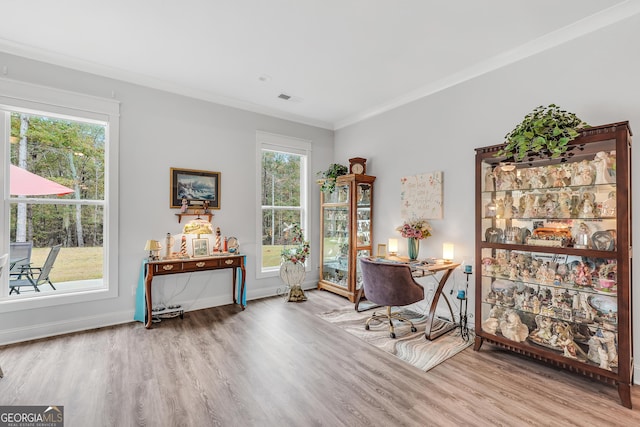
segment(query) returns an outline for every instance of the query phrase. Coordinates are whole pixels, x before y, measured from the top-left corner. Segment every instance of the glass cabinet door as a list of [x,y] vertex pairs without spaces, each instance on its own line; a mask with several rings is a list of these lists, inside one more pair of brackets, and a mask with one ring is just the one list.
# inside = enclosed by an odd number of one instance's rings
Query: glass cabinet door
[[349,203],[349,195],[348,186],[337,186],[335,191],[329,194],[322,209],[323,221],[323,265],[322,267],[323,279],[334,284],[346,287],[349,275]]
[[484,248],[482,252],[481,280],[482,284],[482,329],[485,333],[502,336],[513,341],[552,350],[565,357],[596,365],[615,372],[618,367],[617,347],[618,339],[617,264],[615,259],[597,258],[560,254]]
[[567,161],[536,165],[535,161],[517,165],[500,163],[494,159],[487,159],[481,164],[483,176],[481,200],[482,230],[481,241],[489,243],[518,244],[551,247],[567,247],[608,251],[614,251],[616,238],[616,162],[615,139],[586,145]]
[[359,289],[362,285],[362,279],[359,258],[371,256],[371,194],[372,188],[371,184],[365,183],[359,183],[356,188],[357,194],[355,217],[355,221],[357,225],[357,232],[356,239],[357,249],[355,262],[356,266],[356,288]]

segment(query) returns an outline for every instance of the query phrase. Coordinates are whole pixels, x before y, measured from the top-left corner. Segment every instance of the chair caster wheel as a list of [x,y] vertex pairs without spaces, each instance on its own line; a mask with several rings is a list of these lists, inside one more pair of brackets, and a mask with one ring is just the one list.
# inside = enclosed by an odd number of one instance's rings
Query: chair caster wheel
[[417,328],[415,327],[411,327],[411,332],[417,332]]
[[392,332],[391,334],[390,332],[390,336],[393,340],[394,339],[396,338],[396,334]]
[[370,327],[367,323],[365,326],[365,330],[369,330],[370,328]]

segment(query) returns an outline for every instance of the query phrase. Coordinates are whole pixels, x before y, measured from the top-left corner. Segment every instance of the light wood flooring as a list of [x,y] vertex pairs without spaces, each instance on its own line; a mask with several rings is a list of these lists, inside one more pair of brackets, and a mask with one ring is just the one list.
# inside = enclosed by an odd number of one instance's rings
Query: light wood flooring
[[0,380],[0,405],[64,405],[66,427],[81,426],[469,426],[623,426],[640,425],[640,387],[632,387],[633,411],[620,406],[616,388],[497,349],[485,343],[478,353],[469,348],[426,373],[411,366],[320,319],[315,314],[348,305],[347,300],[325,291],[307,291],[308,302],[288,304],[278,297],[249,301],[245,312],[232,305],[186,313],[184,319],[165,320],[148,331],[138,322],[0,348],[0,364],[6,376]]

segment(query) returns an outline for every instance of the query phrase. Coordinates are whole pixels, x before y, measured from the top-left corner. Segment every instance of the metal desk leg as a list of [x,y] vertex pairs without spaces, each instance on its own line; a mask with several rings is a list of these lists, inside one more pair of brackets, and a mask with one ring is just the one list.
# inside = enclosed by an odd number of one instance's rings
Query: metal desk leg
[[[446,333],[456,328],[455,319],[451,305],[449,301],[442,291],[448,279],[454,270],[455,269],[449,269],[444,271],[442,278],[440,280],[432,301],[427,320],[425,334],[426,339],[433,340]],[[436,331],[432,331],[436,311],[438,302],[441,296],[443,297],[449,309],[451,316],[451,322],[446,322],[446,325]]]

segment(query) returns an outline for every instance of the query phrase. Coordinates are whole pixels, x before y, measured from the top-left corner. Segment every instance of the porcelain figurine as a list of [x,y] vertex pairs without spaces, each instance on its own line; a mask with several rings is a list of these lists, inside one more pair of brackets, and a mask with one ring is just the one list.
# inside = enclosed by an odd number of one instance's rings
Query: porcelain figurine
[[522,342],[526,339],[529,334],[528,327],[524,324],[522,322],[520,318],[516,312],[512,310],[509,310],[505,313],[504,320],[500,322],[500,328],[502,335],[511,340],[518,342]]
[[495,187],[494,178],[495,178],[493,170],[489,167],[486,172],[485,175],[485,191],[486,191],[490,192],[495,191]]
[[516,174],[512,171],[507,171],[501,170],[499,177],[500,179],[499,188],[497,184],[497,190],[512,190],[517,189],[517,182],[516,184],[517,179]]
[[556,213],[557,204],[552,194],[547,194],[543,203],[544,213],[545,211],[545,216],[548,218],[553,218],[557,216]]
[[591,185],[593,182],[593,178],[592,176],[593,172],[590,164],[587,160],[583,160],[583,161],[575,164],[574,169],[574,174],[573,185]]
[[525,197],[524,206],[524,210],[522,214],[523,219],[524,218],[534,218],[536,215],[535,205],[535,201],[536,197],[532,194],[527,194]]
[[608,198],[603,202],[600,215],[603,217],[616,217],[616,193],[617,192],[613,191],[608,194]]
[[535,317],[537,328],[532,334],[539,339],[546,343],[550,341],[553,334],[552,329],[553,323],[551,319],[545,316],[539,315]]
[[585,193],[582,200],[581,205],[579,216],[581,218],[595,218],[594,211],[594,205],[592,200],[593,196],[591,193]]
[[593,161],[594,168],[596,173],[595,184],[610,184],[615,183],[616,180],[615,171],[612,166],[613,164],[610,158],[608,153],[602,151],[597,153]]
[[511,195],[506,195],[504,199],[504,207],[503,205],[504,212],[502,217],[505,219],[511,219],[513,216],[513,199]]
[[564,191],[558,195],[558,204],[559,218],[571,218],[571,196],[568,192]]
[[495,306],[489,311],[489,316],[482,324],[482,329],[486,332],[492,334],[496,334],[499,325],[498,316],[498,310]]

